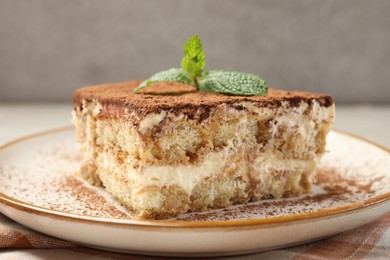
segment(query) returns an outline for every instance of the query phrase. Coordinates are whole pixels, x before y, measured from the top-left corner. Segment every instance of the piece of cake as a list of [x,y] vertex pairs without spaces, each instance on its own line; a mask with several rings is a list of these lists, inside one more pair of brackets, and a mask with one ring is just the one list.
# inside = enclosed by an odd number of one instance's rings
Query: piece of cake
[[84,157],[80,175],[94,185],[102,185],[138,218],[149,219],[159,219],[171,217],[184,213],[227,207],[233,204],[242,203],[268,198],[278,198],[294,196],[310,192],[315,176],[315,168],[325,150],[326,136],[332,125],[335,111],[333,100],[327,95],[269,89],[267,96],[234,96],[196,91],[195,87],[175,82],[153,84],[133,95],[132,90],[139,85],[140,81],[129,82],[87,87],[79,89],[74,93],[74,105],[73,120]]

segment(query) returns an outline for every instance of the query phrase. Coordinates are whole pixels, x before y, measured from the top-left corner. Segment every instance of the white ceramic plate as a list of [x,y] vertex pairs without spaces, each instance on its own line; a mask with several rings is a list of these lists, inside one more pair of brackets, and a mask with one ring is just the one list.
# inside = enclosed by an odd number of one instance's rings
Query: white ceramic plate
[[228,209],[188,215],[165,221],[133,221],[130,214],[118,205],[114,199],[102,189],[91,186],[74,176],[80,165],[81,156],[78,150],[73,129],[69,127],[38,134],[16,140],[0,148],[0,212],[24,225],[38,231],[83,245],[114,251],[156,255],[193,256],[232,255],[259,251],[299,244],[327,237],[359,226],[374,220],[390,210],[390,151],[360,138],[339,132],[331,132],[328,139],[328,151],[318,169],[318,184],[312,194],[296,198],[264,201],[235,206]]

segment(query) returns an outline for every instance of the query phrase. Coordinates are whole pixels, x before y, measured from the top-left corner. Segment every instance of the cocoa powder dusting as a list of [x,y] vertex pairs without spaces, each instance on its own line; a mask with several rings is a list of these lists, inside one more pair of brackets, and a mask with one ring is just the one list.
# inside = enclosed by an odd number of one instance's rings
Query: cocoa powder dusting
[[[101,195],[96,192],[87,186],[88,184],[81,181],[72,176],[67,176],[59,185],[58,192],[66,194],[69,194],[69,196],[73,197],[82,204],[79,210],[81,209],[81,214],[83,215],[99,217],[105,217],[119,219],[124,219],[129,218],[128,215],[121,211],[109,202]],[[67,206],[68,207],[62,207],[62,211],[70,213],[74,213],[75,209],[71,207]],[[52,209],[56,210],[55,205],[52,205]]]
[[[98,118],[119,118],[128,120],[134,123],[138,122],[150,113],[160,113],[162,110],[177,114],[185,114],[189,117],[201,121],[207,118],[211,109],[223,104],[239,110],[244,108],[239,104],[246,101],[253,102],[259,107],[266,107],[273,108],[281,106],[283,101],[287,101],[291,107],[299,106],[302,102],[310,104],[315,100],[322,106],[329,107],[334,103],[332,97],[328,95],[296,91],[286,91],[270,88],[268,92],[267,96],[232,96],[215,93],[201,92],[195,91],[195,87],[176,82],[161,82],[152,84],[138,93],[134,94],[131,92],[142,82],[136,80],[126,82],[106,84],[81,88],[74,92],[73,98],[75,110],[81,111],[83,101],[89,102],[96,101],[103,105]],[[202,109],[204,113],[197,113]]]

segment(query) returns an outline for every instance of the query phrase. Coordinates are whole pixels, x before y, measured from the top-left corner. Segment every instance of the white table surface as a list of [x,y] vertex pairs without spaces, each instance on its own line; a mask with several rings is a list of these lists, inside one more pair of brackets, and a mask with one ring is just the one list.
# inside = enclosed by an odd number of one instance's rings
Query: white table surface
[[[71,116],[72,104],[68,103],[0,103],[0,145],[19,137],[33,133],[63,126],[71,125]],[[366,138],[384,146],[390,148],[390,104],[386,106],[353,105],[338,105],[336,108],[336,118],[334,128],[352,133]]]

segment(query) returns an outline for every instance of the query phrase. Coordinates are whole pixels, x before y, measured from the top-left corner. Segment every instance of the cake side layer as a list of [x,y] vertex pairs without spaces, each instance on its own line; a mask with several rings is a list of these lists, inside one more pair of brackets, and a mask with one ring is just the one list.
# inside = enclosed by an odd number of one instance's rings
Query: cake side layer
[[[323,154],[325,147],[325,137],[332,125],[334,114],[334,106],[328,107],[322,107],[316,101],[309,104],[303,103],[298,107],[290,107],[289,102],[283,102],[279,108],[259,108],[250,102],[242,102],[236,104],[246,108],[245,110],[238,110],[225,105],[218,106],[211,110],[208,118],[200,122],[187,116],[163,111],[158,114],[152,113],[137,123],[138,127],[126,120],[100,118],[101,104],[96,102],[89,102],[85,101],[82,110],[75,111],[75,122],[80,128],[87,123],[89,130],[81,131],[80,140],[90,147],[105,147],[114,151],[119,154],[120,162],[127,161],[132,168],[141,167],[145,164],[167,165],[200,164],[210,151],[217,151],[227,146],[234,147],[246,146],[247,160],[251,161],[259,153],[265,154],[269,153],[279,159],[312,159]],[[85,151],[92,159],[96,157],[96,151]]]
[[[200,121],[187,114],[178,114],[170,110],[151,113],[134,123],[126,119],[121,120],[116,117],[100,116],[105,105],[96,100],[83,100],[82,108],[75,107],[74,120],[85,157],[81,175],[95,185],[102,182],[105,187],[140,218],[163,218],[180,214],[189,211],[195,211],[228,206],[237,203],[257,200],[270,197],[277,198],[309,192],[314,178],[314,168],[325,150],[325,138],[332,124],[334,115],[334,105],[327,107],[314,100],[293,105],[287,101],[280,102],[278,107],[259,107],[257,102],[242,101],[232,105],[222,104],[210,108],[208,117]],[[126,108],[127,115],[134,112]]]
[[[254,201],[264,198],[279,198],[289,196],[296,196],[310,191],[317,157],[310,160],[284,159],[277,159],[271,154],[264,154],[254,158],[252,162],[248,162],[245,147],[233,147],[229,145],[221,150],[208,153],[201,164],[179,165],[160,165],[146,164],[135,169],[131,167],[131,161],[122,159],[122,153],[108,145],[98,145],[89,147],[97,157],[93,159],[95,165],[88,164],[81,170],[86,170],[83,177],[92,180],[98,180],[102,182],[106,189],[119,199],[121,203],[133,211],[138,218],[164,218],[178,215],[190,211],[202,211],[215,208],[226,207],[236,203],[242,203],[250,200]],[[104,121],[95,124],[99,132],[104,129],[111,128],[112,122]],[[121,134],[115,130],[116,135],[120,138]],[[124,128],[112,128],[112,130]]]
[[279,198],[299,195],[310,191],[313,175],[314,161],[298,162],[291,161],[285,162],[275,161],[283,170],[268,170],[260,173],[256,170],[262,166],[254,164],[248,165],[243,158],[243,152],[224,154],[219,153],[211,153],[202,165],[189,165],[176,167],[168,166],[145,166],[142,170],[126,169],[116,163],[116,155],[104,152],[99,155],[97,159],[98,168],[97,173],[107,190],[119,199],[121,203],[133,211],[138,218],[165,218],[188,212],[202,211],[216,208],[227,207],[233,204],[259,200],[265,198]]

